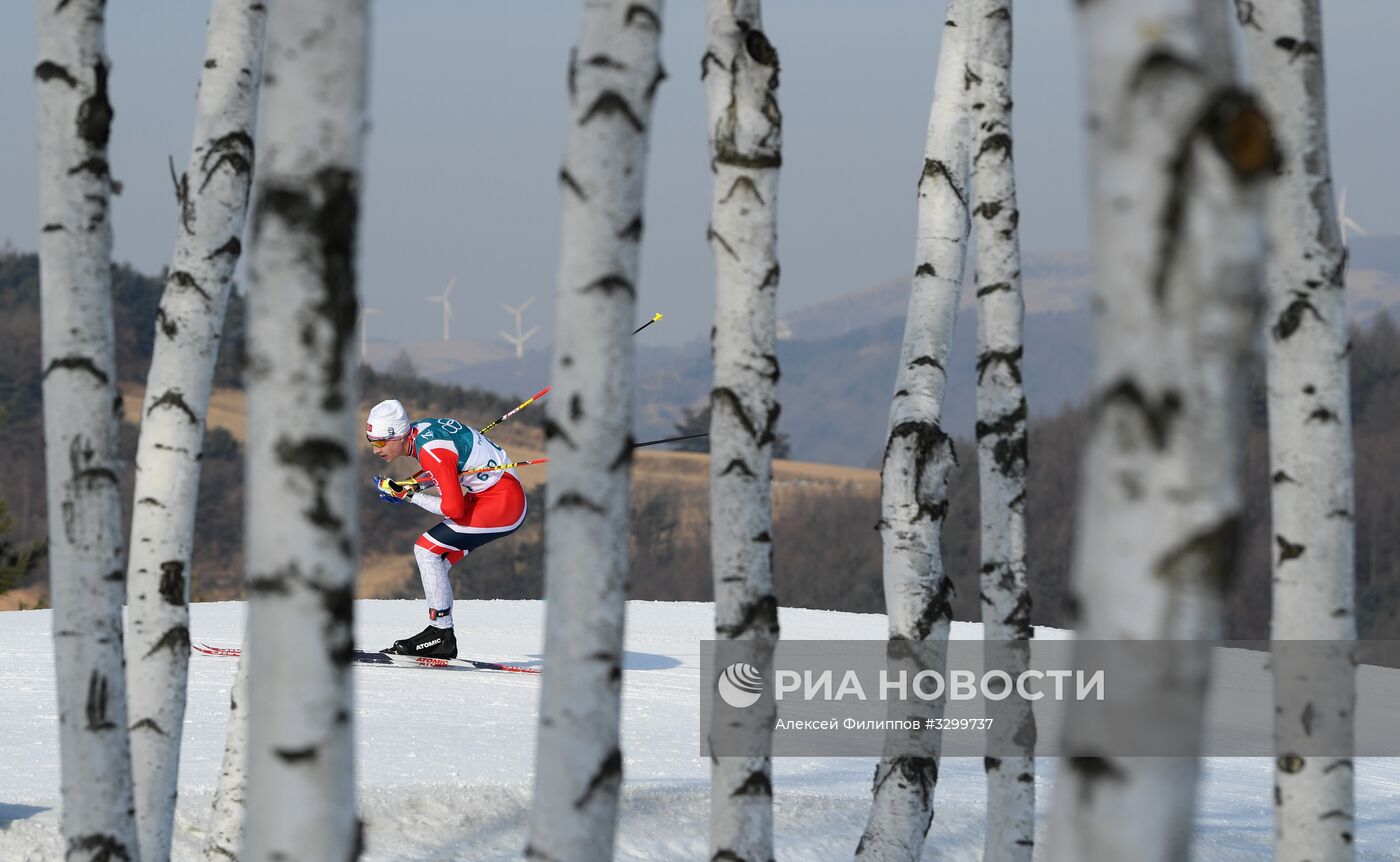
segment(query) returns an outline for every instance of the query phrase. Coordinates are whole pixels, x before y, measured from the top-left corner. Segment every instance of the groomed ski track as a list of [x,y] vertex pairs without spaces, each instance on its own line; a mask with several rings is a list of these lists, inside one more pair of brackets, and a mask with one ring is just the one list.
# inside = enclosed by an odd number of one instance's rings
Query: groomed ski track
[[[359,804],[367,827],[365,860],[516,860],[521,854],[530,795],[540,677],[526,674],[410,672],[366,665],[355,669]],[[700,603],[629,602],[624,684],[623,744],[625,785],[616,857],[623,860],[707,859],[709,762],[698,755],[698,643],[712,632],[712,606]],[[22,862],[63,858],[59,822],[59,768],[50,611],[0,612],[0,860]],[[776,856],[784,860],[850,859],[866,818],[873,759],[784,759],[775,762]],[[222,756],[228,700],[236,659],[192,656],[174,851],[176,862],[201,858],[203,830]],[[1197,860],[1271,860],[1272,774],[1268,759],[1215,759],[1208,763],[1198,811]],[[462,653],[528,666],[542,662],[543,603],[531,601],[458,602],[454,609]],[[948,759],[942,766],[925,859],[980,860],[985,782],[982,760]],[[1372,760],[1357,763],[1357,858],[1367,862],[1400,859],[1400,760]],[[883,639],[885,617],[784,608],[780,614],[784,638]],[[356,646],[374,650],[423,627],[423,603],[412,601],[356,602]],[[192,640],[221,644],[242,642],[243,603],[192,604]],[[1042,831],[1055,763],[1042,760],[1038,782]],[[956,623],[954,637],[976,637],[979,626]]]

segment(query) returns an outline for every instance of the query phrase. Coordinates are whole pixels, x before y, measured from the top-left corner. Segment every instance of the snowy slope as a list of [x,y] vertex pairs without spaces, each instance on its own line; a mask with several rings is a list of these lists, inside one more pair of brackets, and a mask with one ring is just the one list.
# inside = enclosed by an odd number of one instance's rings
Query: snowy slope
[[[518,859],[525,841],[539,677],[367,667],[356,669],[359,799],[367,827],[367,860]],[[698,642],[712,631],[712,610],[708,604],[636,602],[629,604],[623,727],[625,792],[616,857],[629,860],[707,859],[708,763],[698,755]],[[0,861],[62,859],[59,826],[59,773],[50,611],[0,613]],[[778,859],[815,860],[850,858],[864,823],[873,764],[869,758],[776,760],[774,779]],[[221,756],[235,659],[195,656],[192,663],[174,859],[196,860]],[[1209,763],[1200,811],[1197,859],[1270,860],[1272,773],[1267,759],[1217,759]],[[541,602],[458,602],[459,641],[464,655],[530,664],[541,660]],[[926,859],[980,859],[984,782],[981,760],[949,759],[943,763]],[[1400,860],[1400,764],[1392,760],[1358,763],[1358,859]],[[885,617],[783,608],[780,621],[785,638],[883,639]],[[408,601],[357,602],[357,645],[375,649],[422,627],[422,604]],[[242,603],[192,605],[194,639],[232,645],[242,640]],[[1038,796],[1047,801],[1052,764],[1043,763]],[[978,626],[957,623],[954,637],[976,637]]]

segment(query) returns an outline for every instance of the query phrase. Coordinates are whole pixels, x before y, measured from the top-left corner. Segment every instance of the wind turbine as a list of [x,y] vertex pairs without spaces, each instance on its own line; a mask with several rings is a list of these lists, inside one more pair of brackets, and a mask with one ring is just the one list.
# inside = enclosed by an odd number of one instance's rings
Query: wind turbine
[[367,328],[368,324],[367,317],[379,314],[379,310],[369,307],[361,307],[360,327],[361,341],[361,362],[367,362]]
[[1347,234],[1349,228],[1357,234],[1364,237],[1369,235],[1367,230],[1345,214],[1347,195],[1347,189],[1343,187],[1340,194],[1337,211],[1343,247],[1348,247]]
[[500,330],[500,335],[516,347],[516,359],[523,358],[523,346],[526,340],[538,332],[539,327],[535,326],[527,332],[522,333],[523,319],[523,313],[533,301],[533,296],[517,308],[502,304],[502,309],[515,316],[515,336]]
[[455,278],[450,281],[442,294],[438,296],[429,297],[424,301],[441,303],[443,307],[443,341],[450,341],[449,326],[452,317],[452,313],[449,298],[450,293],[455,283]]

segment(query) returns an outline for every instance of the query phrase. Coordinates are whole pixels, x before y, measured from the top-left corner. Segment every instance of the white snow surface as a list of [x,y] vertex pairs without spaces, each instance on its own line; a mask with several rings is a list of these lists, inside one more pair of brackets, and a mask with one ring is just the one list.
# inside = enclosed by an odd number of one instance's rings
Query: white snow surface
[[[366,860],[502,860],[522,857],[531,787],[540,676],[391,668],[367,666],[355,669],[358,800],[366,828]],[[615,855],[619,860],[707,860],[709,765],[699,754],[699,641],[713,637],[713,608],[707,603],[629,602],[627,613],[622,740],[625,780]],[[0,861],[61,860],[59,758],[50,610],[0,613]],[[874,762],[871,758],[779,758],[774,766],[776,856],[783,860],[851,859],[867,815]],[[173,859],[198,860],[221,758],[236,659],[192,656]],[[1272,770],[1268,758],[1216,758],[1207,762],[1198,807],[1195,859],[1272,860]],[[543,603],[534,601],[461,601],[454,607],[462,656],[534,664],[542,662]],[[924,859],[973,860],[981,859],[985,779],[981,759],[944,759]],[[1400,860],[1400,758],[1357,760],[1357,859]],[[779,614],[783,638],[880,640],[887,636],[885,616],[783,608]],[[423,603],[412,601],[357,601],[356,644],[373,650],[422,628]],[[241,644],[245,609],[241,602],[192,605],[192,640],[222,645]],[[1038,763],[1038,842],[1043,834],[1055,763]],[[977,638],[981,626],[956,622],[953,637]],[[1037,637],[1065,637],[1065,632],[1039,631]]]

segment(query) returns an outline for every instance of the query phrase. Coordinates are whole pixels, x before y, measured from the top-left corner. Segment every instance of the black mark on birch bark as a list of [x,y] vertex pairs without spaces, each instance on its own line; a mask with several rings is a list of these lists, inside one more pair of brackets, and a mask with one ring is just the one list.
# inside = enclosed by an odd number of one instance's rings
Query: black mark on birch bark
[[1223,593],[1235,575],[1239,544],[1240,520],[1236,515],[1223,519],[1215,525],[1190,536],[1166,554],[1155,567],[1154,574],[1169,583],[1180,584],[1200,580],[1218,593]]
[[1012,139],[1010,135],[1004,132],[990,135],[984,139],[974,160],[978,162],[984,154],[1000,152],[1004,158],[1010,158],[1012,151]]
[[1107,389],[1099,401],[1099,410],[1103,411],[1115,406],[1122,407],[1139,414],[1142,418],[1152,445],[1160,451],[1165,449],[1174,424],[1182,409],[1182,402],[1179,394],[1173,390],[1167,390],[1155,403],[1133,380],[1123,380]]
[[158,308],[156,314],[156,323],[165,337],[174,339],[178,332],[178,325],[175,321],[165,314],[164,309]]
[[81,855],[96,862],[115,862],[122,860],[129,862],[133,859],[127,846],[117,837],[109,834],[92,833],[71,838],[68,843],[65,858],[75,858]]
[[920,187],[925,179],[932,179],[936,182],[937,178],[943,177],[963,208],[967,209],[967,201],[964,191],[955,180],[949,168],[942,161],[926,158],[919,182]]
[[314,746],[298,749],[282,748],[274,748],[274,755],[287,764],[313,763],[318,758],[318,749]]
[[235,175],[251,179],[254,166],[254,141],[246,131],[240,129],[212,140],[202,159],[201,168],[205,175],[198,191],[203,192],[221,165],[227,165]]
[[241,255],[241,242],[237,236],[233,236],[222,245],[211,252],[205,259],[211,260],[221,255],[227,255],[231,257],[233,261],[237,261]]
[[172,270],[167,277],[168,282],[177,287],[193,290],[208,303],[212,301],[208,292],[203,289],[193,275],[183,270]]
[[775,403],[770,409],[762,430],[747,412],[739,395],[730,387],[717,387],[711,391],[712,410],[718,411],[719,406],[723,404],[729,408],[730,413],[740,424],[748,435],[755,440],[756,445],[761,446],[774,440],[774,431],[781,407]]
[[610,296],[614,293],[620,291],[635,297],[635,290],[630,280],[619,274],[610,274],[599,278],[579,289],[581,294],[598,291]]
[[1299,544],[1295,544],[1289,541],[1281,535],[1276,535],[1276,541],[1279,551],[1279,564],[1294,559],[1301,557],[1306,551],[1306,546]]
[[99,157],[88,158],[66,172],[71,176],[86,172],[99,179],[110,179],[109,163],[104,159]]
[[1295,292],[1293,301],[1280,314],[1275,324],[1272,328],[1272,333],[1276,340],[1285,340],[1292,336],[1302,324],[1304,315],[1309,313],[1319,322],[1323,322],[1323,318],[1314,306],[1310,303],[1305,294]]
[[589,803],[595,792],[601,790],[610,795],[615,793],[622,776],[622,758],[620,749],[614,747],[599,765],[595,773],[590,780],[583,793],[573,804],[576,809],[582,809]]
[[559,175],[559,179],[562,184],[576,195],[578,196],[581,201],[587,201],[588,197],[583,189],[566,168],[561,168]]
[[712,61],[718,67],[723,69],[724,65],[720,58],[712,51],[707,50],[701,60],[701,80],[704,81],[709,73],[709,65]]
[[1087,804],[1091,801],[1094,790],[1103,782],[1110,781],[1121,783],[1126,779],[1124,773],[1108,759],[1100,756],[1081,756],[1068,758],[1069,769],[1080,779],[1080,802]]
[[728,203],[741,188],[746,189],[761,206],[766,206],[766,203],[757,188],[753,180],[746,176],[739,176],[734,181],[725,196],[721,199],[720,203]]
[[133,732],[140,730],[149,730],[161,736],[168,736],[165,730],[152,718],[144,718],[130,726],[130,731]]
[[160,564],[161,574],[159,585],[159,593],[167,604],[174,606],[182,606],[186,605],[185,592],[184,562],[180,560],[168,560]]
[[924,809],[928,808],[931,796],[938,779],[938,764],[935,758],[927,757],[903,756],[892,759],[886,772],[877,779],[873,792],[878,795],[884,783],[893,777],[901,787],[913,787],[918,794],[921,805]]
[[1239,24],[1243,27],[1250,27],[1258,31],[1262,32],[1263,29],[1256,19],[1257,14],[1256,3],[1254,0],[1235,0],[1236,11]]
[[1012,350],[1006,351],[985,351],[977,359],[976,367],[978,383],[982,382],[985,372],[994,364],[1002,364],[1019,385],[1022,381],[1020,366],[1023,355],[1023,347],[1019,346]]
[[87,372],[96,378],[101,384],[106,385],[110,379],[107,374],[98,367],[93,360],[87,357],[74,355],[53,359],[43,373],[43,378],[47,378],[50,373],[57,369]]
[[750,478],[756,478],[755,474],[742,459],[737,458],[730,461],[719,474],[721,476],[726,476],[732,473],[741,473]]
[[600,515],[606,514],[606,510],[603,505],[587,498],[577,492],[566,492],[560,496],[554,505],[554,509],[560,509],[574,507],[582,508]]
[[778,632],[778,621],[777,602],[775,596],[770,593],[758,597],[743,604],[739,620],[731,624],[716,625],[716,633],[727,639],[737,639],[750,632],[762,638],[775,638]]
[[107,84],[108,70],[106,64],[99,60],[94,66],[94,93],[81,103],[77,115],[78,134],[88,145],[97,149],[104,149],[108,144],[113,111],[109,101]]
[[1301,57],[1310,55],[1317,56],[1319,52],[1315,44],[1310,41],[1297,39],[1293,37],[1285,36],[1275,40],[1274,45],[1289,54],[1289,62],[1292,63]]
[[707,239],[718,243],[730,257],[737,261],[740,258],[733,248],[718,232],[714,230],[713,225],[707,225]]
[[584,64],[596,68],[618,70],[624,70],[627,68],[626,64],[612,58],[605,54],[595,54],[584,61]]
[[41,82],[46,83],[56,80],[64,82],[71,88],[77,88],[79,84],[72,74],[62,65],[49,61],[44,61],[37,64],[35,71],[35,77]]
[[199,419],[195,412],[186,403],[181,392],[177,389],[170,389],[163,393],[152,404],[146,412],[147,417],[159,407],[169,407],[183,412],[192,425],[199,426]]
[[598,116],[605,116],[618,115],[628,122],[637,133],[644,131],[644,125],[621,94],[612,90],[602,92],[579,121],[578,126],[584,126]]
[[731,797],[750,796],[772,796],[771,780],[767,772],[755,770],[751,772],[741,784],[730,793]]
[[190,649],[190,640],[188,626],[174,626],[165,632],[162,636],[148,651],[145,655],[148,657],[163,649],[169,649],[174,656],[186,655]]
[[642,4],[631,4],[626,11],[624,21],[624,26],[638,26],[660,32],[662,27],[660,18],[654,10]]
[[86,720],[86,729],[90,731],[97,731],[115,729],[116,725],[107,717],[107,710],[109,694],[108,683],[106,676],[97,671],[93,671],[90,676],[85,708]]
[[640,241],[643,233],[643,220],[641,215],[638,215],[621,231],[616,235],[619,239],[631,241]]

